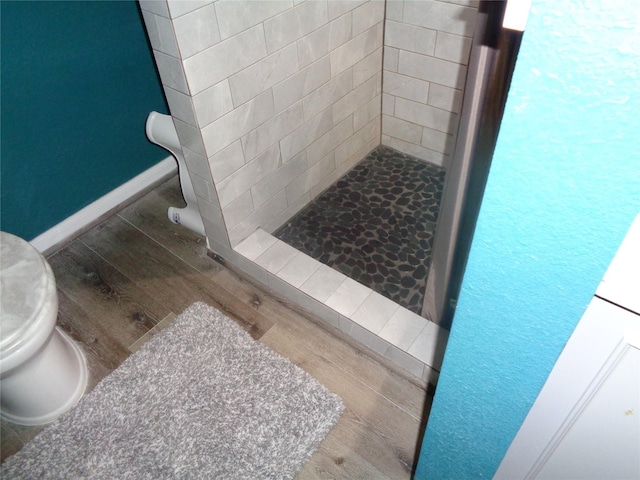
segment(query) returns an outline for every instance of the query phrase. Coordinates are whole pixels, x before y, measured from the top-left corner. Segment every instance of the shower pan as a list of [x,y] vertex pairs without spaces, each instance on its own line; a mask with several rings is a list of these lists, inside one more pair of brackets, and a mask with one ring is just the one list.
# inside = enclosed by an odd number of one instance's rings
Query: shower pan
[[[184,159],[181,181],[191,180],[209,249],[219,258],[424,381],[436,381],[498,125],[518,41],[501,30],[502,2],[420,0],[390,1],[239,2],[222,0],[197,2],[139,0],[140,6]],[[434,187],[426,212],[430,225],[418,224],[402,203],[419,205],[425,191],[401,192],[392,184],[379,200],[368,196],[372,224],[381,227],[364,231],[354,246],[374,256],[383,236],[400,248],[391,254],[411,260],[413,280],[395,273],[399,288],[390,287],[412,305],[405,307],[289,245],[273,235],[325,192],[330,192],[333,184],[366,178],[361,169],[376,170],[364,160],[372,151],[384,174],[422,189]],[[368,261],[363,269],[355,265],[355,249],[338,251],[336,261],[362,277],[378,279],[382,269]],[[403,223],[389,235],[389,214],[388,195],[400,195],[394,204],[404,212]],[[420,253],[403,251],[398,232],[410,233],[423,241]],[[400,156],[415,169],[411,181],[392,165]],[[334,227],[346,227],[350,217],[363,215],[357,210],[336,214]],[[431,180],[414,183],[425,169],[429,171]],[[355,194],[342,207],[361,202],[362,198]],[[419,297],[409,291],[422,281]]]
[[409,310],[420,315],[424,300],[424,292],[446,169],[425,162],[387,147],[379,146],[349,172],[273,234],[298,250],[337,270]]

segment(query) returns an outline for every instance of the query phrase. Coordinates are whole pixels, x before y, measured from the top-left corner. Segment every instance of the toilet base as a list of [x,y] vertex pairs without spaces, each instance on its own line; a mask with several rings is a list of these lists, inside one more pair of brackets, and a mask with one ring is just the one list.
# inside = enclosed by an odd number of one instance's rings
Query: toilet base
[[40,351],[26,362],[12,370],[3,374],[0,380],[0,417],[16,424],[32,426],[50,423],[69,410],[79,401],[84,394],[88,379],[88,370],[84,354],[77,344],[60,329],[56,326],[50,338]]

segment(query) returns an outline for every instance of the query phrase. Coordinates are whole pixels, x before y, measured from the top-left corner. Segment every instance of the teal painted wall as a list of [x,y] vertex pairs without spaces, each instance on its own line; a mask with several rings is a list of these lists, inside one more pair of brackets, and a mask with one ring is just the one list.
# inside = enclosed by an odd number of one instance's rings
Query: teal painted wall
[[597,0],[534,0],[516,67],[443,366],[416,473],[416,479],[441,479],[490,478],[495,472],[567,340],[584,311],[626,231],[640,209],[640,43],[640,2]]
[[146,116],[152,110],[167,111],[136,1],[94,2],[9,2],[0,2],[1,30],[1,229],[30,240],[168,156],[165,151],[147,141],[144,131]]

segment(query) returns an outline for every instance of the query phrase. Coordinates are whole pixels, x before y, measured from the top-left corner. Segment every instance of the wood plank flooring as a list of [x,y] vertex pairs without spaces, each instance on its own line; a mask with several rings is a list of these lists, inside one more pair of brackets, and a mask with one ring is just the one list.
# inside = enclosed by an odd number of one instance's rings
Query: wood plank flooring
[[[432,401],[424,385],[398,371],[379,357],[326,326],[209,258],[204,238],[166,220],[166,207],[183,205],[178,180],[174,177],[66,246],[48,258],[56,276],[60,304],[58,324],[81,345],[87,356],[91,374],[89,390],[114,369],[145,340],[195,301],[203,301],[223,311],[237,322],[256,339],[291,360],[343,399],[346,409],[340,421],[296,478],[301,479],[396,479],[411,478],[422,432]],[[1,421],[2,460],[15,453],[43,427],[24,427]]]

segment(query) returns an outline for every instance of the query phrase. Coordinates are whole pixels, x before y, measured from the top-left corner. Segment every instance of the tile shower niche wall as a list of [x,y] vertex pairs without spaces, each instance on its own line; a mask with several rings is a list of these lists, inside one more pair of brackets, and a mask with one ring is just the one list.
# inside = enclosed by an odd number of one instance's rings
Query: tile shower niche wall
[[[468,2],[414,1],[347,1],[329,0],[285,1],[176,1],[140,0],[141,9],[169,107],[179,136],[211,249],[261,282],[418,376],[430,380],[438,369],[446,334],[436,325],[383,299],[347,278],[340,277],[269,235],[347,172],[380,143],[446,168],[455,138],[476,6]],[[364,307],[384,313],[384,318],[362,321]],[[324,274],[324,292],[310,287]]]

